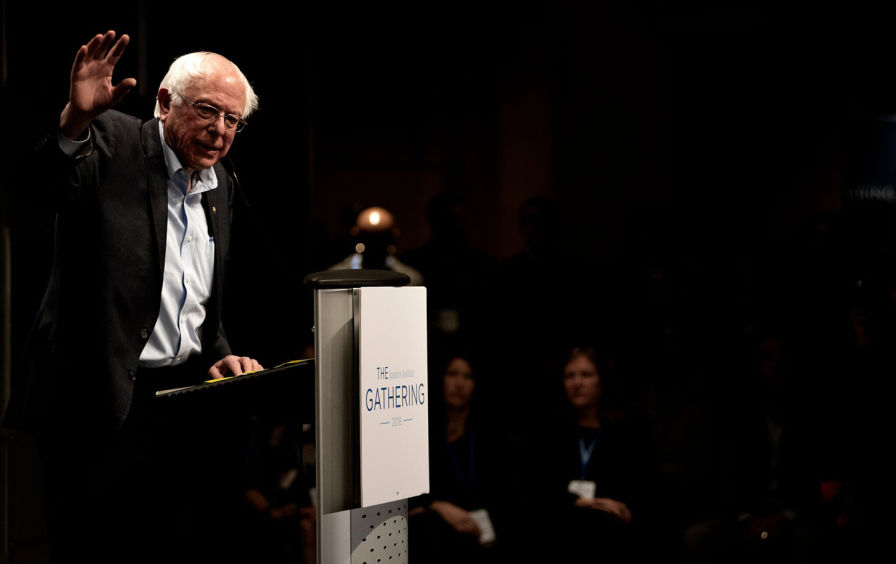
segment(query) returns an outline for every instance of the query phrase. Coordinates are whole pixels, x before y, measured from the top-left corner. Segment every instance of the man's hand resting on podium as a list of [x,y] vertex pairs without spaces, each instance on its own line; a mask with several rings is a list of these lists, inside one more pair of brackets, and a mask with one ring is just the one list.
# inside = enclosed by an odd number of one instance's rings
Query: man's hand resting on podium
[[249,357],[239,357],[235,355],[227,355],[218,361],[209,369],[208,374],[214,379],[219,379],[228,376],[238,376],[245,373],[259,371],[264,369],[262,365],[255,360]]

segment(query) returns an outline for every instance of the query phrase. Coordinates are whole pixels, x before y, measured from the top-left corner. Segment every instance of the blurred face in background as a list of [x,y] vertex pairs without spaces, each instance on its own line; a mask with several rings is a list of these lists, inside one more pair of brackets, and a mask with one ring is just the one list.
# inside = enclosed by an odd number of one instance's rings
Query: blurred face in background
[[446,369],[443,381],[443,390],[446,406],[454,408],[462,408],[470,405],[475,387],[475,382],[470,364],[465,360],[461,358],[453,358],[449,363]]
[[567,398],[571,405],[577,409],[597,405],[601,392],[599,375],[595,364],[586,356],[582,354],[576,354],[565,364],[563,379],[564,386]]

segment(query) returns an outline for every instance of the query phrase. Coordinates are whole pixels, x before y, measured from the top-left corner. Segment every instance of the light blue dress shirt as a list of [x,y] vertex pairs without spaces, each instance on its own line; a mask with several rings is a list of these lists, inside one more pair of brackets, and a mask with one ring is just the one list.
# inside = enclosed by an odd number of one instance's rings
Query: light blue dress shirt
[[190,179],[175,154],[165,142],[162,122],[159,126],[164,157],[168,171],[168,215],[164,274],[159,316],[148,341],[139,358],[139,365],[149,367],[169,366],[184,363],[189,356],[201,353],[201,332],[206,313],[206,304],[211,294],[214,271],[215,242],[209,234],[205,213],[201,203],[202,193],[217,188],[218,182],[214,170],[210,168],[195,172],[191,189],[187,192]]

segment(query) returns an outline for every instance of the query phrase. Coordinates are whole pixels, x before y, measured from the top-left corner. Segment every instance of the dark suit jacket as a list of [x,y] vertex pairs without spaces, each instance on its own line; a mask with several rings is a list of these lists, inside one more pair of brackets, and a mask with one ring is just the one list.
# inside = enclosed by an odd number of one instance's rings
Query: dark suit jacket
[[[30,335],[23,367],[17,372],[5,420],[8,426],[30,428],[62,424],[94,425],[112,430],[124,422],[133,398],[138,359],[154,327],[159,312],[165,257],[167,221],[167,172],[156,118],[145,122],[110,109],[91,124],[91,147],[72,159],[59,149],[55,131],[39,140],[29,167],[40,183],[26,187],[30,195],[56,207],[55,255],[49,283]],[[223,280],[229,249],[231,207],[236,182],[220,162],[215,167],[219,188],[204,193],[202,202],[216,249],[213,290],[207,306],[207,316],[202,329],[203,370],[231,351],[221,326]]]

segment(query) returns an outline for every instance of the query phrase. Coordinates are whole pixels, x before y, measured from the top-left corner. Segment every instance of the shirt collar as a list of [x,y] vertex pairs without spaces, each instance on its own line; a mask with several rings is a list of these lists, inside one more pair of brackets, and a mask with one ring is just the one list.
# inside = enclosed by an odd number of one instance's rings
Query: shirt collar
[[[169,181],[173,179],[178,171],[185,171],[177,156],[169,146],[165,140],[163,123],[160,119],[159,124],[159,130],[165,163],[167,168]],[[199,178],[190,193],[195,194],[200,193],[217,188],[218,183],[216,174],[213,167],[197,171]]]

